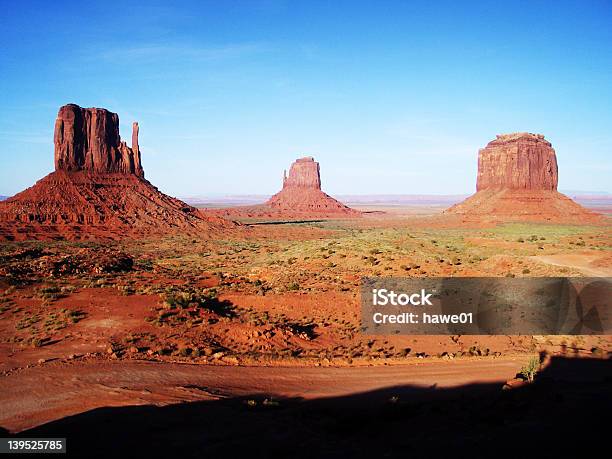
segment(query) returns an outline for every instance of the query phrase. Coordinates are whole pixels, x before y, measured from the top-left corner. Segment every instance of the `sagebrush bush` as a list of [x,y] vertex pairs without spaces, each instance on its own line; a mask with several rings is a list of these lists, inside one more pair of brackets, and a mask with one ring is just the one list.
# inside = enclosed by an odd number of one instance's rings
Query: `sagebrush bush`
[[535,356],[530,358],[526,365],[521,368],[520,373],[522,376],[526,378],[528,382],[533,382],[540,368],[540,361],[539,357]]

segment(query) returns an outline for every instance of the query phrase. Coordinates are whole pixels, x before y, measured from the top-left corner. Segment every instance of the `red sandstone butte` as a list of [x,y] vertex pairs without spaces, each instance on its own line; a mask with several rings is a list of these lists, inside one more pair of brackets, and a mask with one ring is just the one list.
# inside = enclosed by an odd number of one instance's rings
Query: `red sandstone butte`
[[479,150],[478,161],[477,192],[466,200],[447,209],[445,213],[458,215],[467,221],[530,221],[574,223],[595,223],[602,220],[602,216],[586,209],[557,191],[558,177],[558,168],[556,154],[550,142],[546,141],[543,135],[523,132],[499,135],[484,148]]
[[120,139],[118,115],[101,108],[82,108],[72,103],[60,108],[55,125],[55,171],[38,181],[35,185],[0,203],[0,240],[55,239],[117,239],[180,232],[205,236],[234,226],[234,224],[219,217],[210,216],[195,208],[162,193],[144,178],[138,139],[139,124],[133,123],[132,148]]
[[55,151],[55,170],[74,171],[86,170],[95,173],[126,173],[144,177],[138,145],[138,123],[133,124],[132,142],[133,148],[128,147],[126,143],[121,141],[119,133],[119,120],[118,115],[105,109],[97,108],[82,108],[74,104],[69,104],[60,108],[55,125],[54,137]]
[[287,176],[286,170],[283,177],[283,189],[267,201],[266,205],[282,214],[290,215],[309,216],[359,216],[360,212],[350,208],[326,194],[321,189],[320,171],[319,164],[311,157],[297,159],[291,166]]
[[556,190],[558,182],[558,169],[555,151],[542,134],[516,133],[514,134],[499,135],[484,148],[479,151],[478,164],[477,191],[488,189],[548,190]]

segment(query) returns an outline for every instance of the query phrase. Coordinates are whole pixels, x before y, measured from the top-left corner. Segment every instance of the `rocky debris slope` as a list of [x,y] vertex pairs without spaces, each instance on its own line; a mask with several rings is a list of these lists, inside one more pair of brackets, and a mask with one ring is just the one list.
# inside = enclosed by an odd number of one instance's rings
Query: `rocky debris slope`
[[358,216],[360,212],[350,208],[321,191],[321,185],[319,164],[311,157],[305,157],[297,160],[292,164],[288,176],[285,171],[283,179],[283,187],[281,191],[273,196],[267,201],[266,205],[275,210],[289,215],[320,216]]
[[479,150],[478,162],[477,193],[448,209],[445,213],[459,216],[465,221],[528,221],[578,223],[595,223],[602,220],[602,216],[586,209],[557,191],[558,177],[558,169],[555,151],[543,135],[527,133],[500,134],[483,149]]
[[131,148],[119,139],[119,116],[104,109],[83,109],[73,104],[60,108],[55,127],[55,171],[24,191],[0,203],[0,239],[16,240],[37,239],[119,239],[128,237],[166,234],[171,231],[206,235],[232,228],[234,224],[216,216],[210,216],[176,199],[162,193],[144,178],[138,143],[138,125],[134,122]]

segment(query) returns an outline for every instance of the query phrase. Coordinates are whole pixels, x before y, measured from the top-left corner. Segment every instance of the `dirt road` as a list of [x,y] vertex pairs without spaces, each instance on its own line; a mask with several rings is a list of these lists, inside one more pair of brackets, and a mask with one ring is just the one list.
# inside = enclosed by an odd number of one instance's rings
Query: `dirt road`
[[100,407],[155,404],[162,405],[197,400],[211,400],[228,397],[260,394],[308,399],[338,396],[397,386],[436,387],[440,388],[457,386],[475,382],[503,382],[513,377],[529,357],[517,357],[460,359],[452,361],[426,361],[394,366],[380,366],[353,368],[311,367],[304,368],[288,367],[262,367],[212,366],[132,362],[52,363],[25,369],[0,378],[0,426],[12,432],[16,432],[67,416]]
[[552,265],[566,267],[576,269],[586,276],[597,277],[612,277],[612,267],[606,264],[597,262],[606,259],[600,254],[558,254],[556,255],[545,255],[528,257],[532,260]]

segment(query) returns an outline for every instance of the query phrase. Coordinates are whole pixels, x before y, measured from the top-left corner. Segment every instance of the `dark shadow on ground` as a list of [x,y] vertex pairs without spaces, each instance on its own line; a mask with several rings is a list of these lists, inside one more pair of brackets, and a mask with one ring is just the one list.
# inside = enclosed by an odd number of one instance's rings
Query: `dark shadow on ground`
[[298,224],[319,223],[324,222],[329,220],[321,220],[323,219],[313,220],[308,219],[304,220],[298,220],[266,221],[258,221],[256,222],[242,223],[248,226],[276,225],[285,225]]
[[142,406],[97,409],[49,423],[19,434],[23,437],[67,437],[69,457],[160,457],[175,458],[190,457],[213,458],[239,457],[306,458],[329,457],[451,457],[587,457],[586,452],[599,450],[604,457],[609,434],[612,396],[612,360],[556,357],[531,385],[503,391],[502,384],[477,384],[448,389],[429,387],[395,387],[341,397],[315,400],[279,399],[266,400],[261,395],[208,402],[195,402],[162,407]]

